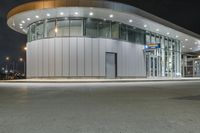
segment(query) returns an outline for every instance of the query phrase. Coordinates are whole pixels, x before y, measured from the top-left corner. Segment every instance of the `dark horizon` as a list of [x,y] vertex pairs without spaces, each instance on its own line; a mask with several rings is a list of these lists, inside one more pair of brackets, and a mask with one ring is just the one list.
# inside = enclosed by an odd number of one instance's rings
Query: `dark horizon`
[[[180,26],[185,28],[198,34],[200,34],[200,26],[199,1],[195,0],[188,1],[184,0],[147,0],[149,1],[141,0],[111,0],[114,1],[121,2],[127,4],[129,4],[136,7],[155,15],[173,23]],[[6,56],[10,56],[11,58],[16,60],[21,57],[25,58],[25,51],[23,51],[23,48],[26,44],[26,36],[16,32],[9,28],[6,23],[6,16],[8,11],[14,7],[23,3],[29,2],[34,0],[3,0],[0,4],[0,26],[1,24],[0,33],[0,50],[1,48],[0,57],[1,63],[5,61],[4,60]]]

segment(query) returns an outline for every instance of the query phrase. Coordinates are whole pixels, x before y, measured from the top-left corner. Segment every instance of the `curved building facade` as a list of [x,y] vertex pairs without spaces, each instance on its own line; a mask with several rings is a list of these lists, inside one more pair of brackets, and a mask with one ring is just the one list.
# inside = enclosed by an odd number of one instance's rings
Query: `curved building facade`
[[11,10],[8,14],[8,25],[13,29],[19,32],[27,35],[27,77],[30,78],[56,77],[69,78],[141,78],[147,77],[151,78],[160,77],[181,77],[181,54],[184,52],[190,52],[194,50],[198,50],[198,46],[192,45],[200,42],[198,41],[199,35],[198,35],[150,14],[131,6],[119,3],[95,0],[55,0],[44,0],[23,4]]

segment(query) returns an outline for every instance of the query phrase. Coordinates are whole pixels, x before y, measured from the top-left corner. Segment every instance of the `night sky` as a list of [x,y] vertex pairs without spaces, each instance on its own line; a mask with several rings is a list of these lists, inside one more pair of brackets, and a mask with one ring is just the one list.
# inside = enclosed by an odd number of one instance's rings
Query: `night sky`
[[[115,1],[122,2],[133,5],[134,6],[151,13],[178,25],[197,33],[200,34],[200,7],[199,9],[200,1],[198,0],[112,0]],[[6,23],[6,15],[7,13],[11,8],[21,4],[21,3],[25,3],[33,0],[0,0],[0,59],[1,63],[4,60],[6,56],[10,56],[12,59],[16,59],[16,61],[19,57],[23,57],[25,56],[25,52],[23,50],[24,45],[25,47],[26,41],[26,36],[25,36],[14,31],[9,28]]]

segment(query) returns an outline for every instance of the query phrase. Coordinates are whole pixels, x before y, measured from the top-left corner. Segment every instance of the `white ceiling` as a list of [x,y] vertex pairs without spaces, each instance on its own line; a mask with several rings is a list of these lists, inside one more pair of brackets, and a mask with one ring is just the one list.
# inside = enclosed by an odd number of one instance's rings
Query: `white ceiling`
[[[181,40],[182,44],[182,52],[191,52],[200,51],[200,38],[196,38],[181,32],[175,30],[165,26],[156,22],[154,22],[143,17],[139,16],[135,14],[130,14],[122,12],[112,10],[103,8],[96,8],[76,7],[64,7],[62,8],[47,9],[39,10],[35,10],[24,12],[21,13],[16,15],[9,18],[7,23],[12,29],[23,34],[26,34],[27,26],[32,23],[36,21],[42,20],[47,18],[63,17],[89,17],[94,18],[105,19],[119,22],[134,26],[142,29],[157,33],[174,38]],[[89,16],[90,12],[92,12],[94,16]],[[114,18],[110,18],[110,14],[113,14]],[[129,22],[129,20],[132,20],[132,23]],[[77,16],[75,13],[76,11],[78,14]],[[36,16],[40,16],[37,19]],[[148,27],[144,27],[145,24]],[[47,14],[51,15],[48,17]],[[30,18],[30,20],[26,19]],[[159,31],[156,30],[159,29]],[[63,14],[60,13],[62,12]],[[22,22],[24,21],[25,23]],[[22,26],[19,25],[21,24]],[[24,28],[19,28],[22,27]]]

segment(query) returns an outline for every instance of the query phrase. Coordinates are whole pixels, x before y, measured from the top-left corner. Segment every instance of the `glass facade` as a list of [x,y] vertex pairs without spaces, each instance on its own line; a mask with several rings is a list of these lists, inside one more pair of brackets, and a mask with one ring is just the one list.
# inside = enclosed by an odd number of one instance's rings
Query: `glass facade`
[[[149,32],[147,32],[146,35],[146,41],[147,45],[150,44],[159,44],[160,46],[159,48],[153,49],[145,49],[146,58],[147,66],[146,64],[147,70],[147,76],[150,77],[180,77],[181,75],[181,52],[180,41],[157,34]],[[151,65],[154,64],[156,65]]]
[[83,18],[56,18],[54,19],[48,19],[40,21],[33,23],[29,26],[28,33],[28,42],[30,42],[36,40],[46,38],[59,37],[80,36],[85,36],[95,38],[109,38],[126,41],[132,42],[134,43],[145,44],[145,31],[134,27],[117,22],[100,20],[101,19]]

